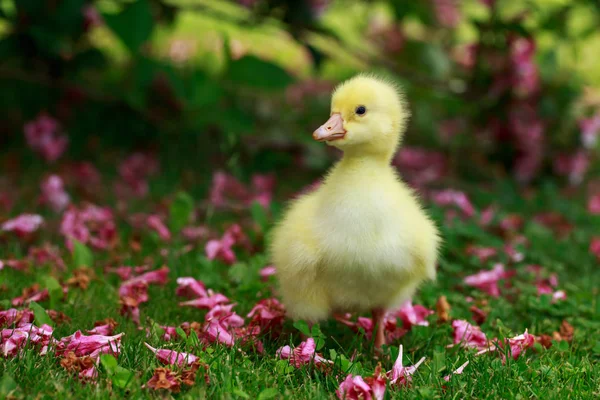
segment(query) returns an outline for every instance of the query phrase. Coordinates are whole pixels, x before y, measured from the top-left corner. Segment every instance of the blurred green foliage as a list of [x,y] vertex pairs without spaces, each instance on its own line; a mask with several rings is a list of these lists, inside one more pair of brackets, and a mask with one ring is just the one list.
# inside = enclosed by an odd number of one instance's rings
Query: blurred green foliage
[[238,174],[247,168],[266,170],[294,165],[302,155],[304,166],[322,168],[328,154],[312,145],[309,133],[327,114],[328,93],[334,83],[363,70],[376,71],[403,84],[413,115],[406,144],[438,150],[448,158],[448,167],[468,178],[489,178],[508,172],[525,182],[554,171],[580,182],[575,158],[586,161],[585,175],[593,171],[598,155],[597,142],[583,146],[581,121],[600,114],[600,102],[594,88],[600,80],[589,53],[600,48],[600,7],[597,1],[458,1],[438,0],[422,1],[224,0],[1,0],[0,5],[0,99],[0,145],[7,150],[24,146],[23,126],[44,111],[58,120],[70,137],[69,156],[86,160],[110,148],[125,150],[136,148],[160,149],[173,159],[181,159],[181,153],[192,153],[201,167],[225,166]]

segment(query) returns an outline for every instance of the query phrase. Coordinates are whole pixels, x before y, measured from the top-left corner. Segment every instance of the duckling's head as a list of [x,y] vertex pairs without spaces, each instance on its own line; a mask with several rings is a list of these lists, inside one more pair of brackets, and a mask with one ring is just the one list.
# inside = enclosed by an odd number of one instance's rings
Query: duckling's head
[[331,117],[313,133],[314,140],[323,141],[340,149],[347,153],[378,156],[389,158],[393,155],[400,141],[409,112],[404,102],[398,87],[394,84],[372,76],[364,75],[359,75],[340,84],[333,92],[331,106]]

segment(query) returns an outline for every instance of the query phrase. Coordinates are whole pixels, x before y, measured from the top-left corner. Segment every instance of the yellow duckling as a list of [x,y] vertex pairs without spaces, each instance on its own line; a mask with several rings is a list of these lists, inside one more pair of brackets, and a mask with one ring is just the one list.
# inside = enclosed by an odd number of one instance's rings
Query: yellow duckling
[[375,347],[380,348],[385,342],[383,322],[385,311],[398,306],[411,297],[423,281],[435,278],[435,267],[440,240],[436,227],[423,210],[413,192],[403,183],[390,163],[401,139],[409,113],[398,90],[394,85],[374,77],[359,75],[341,84],[333,92],[330,119],[313,133],[313,138],[343,150],[343,158],[331,169],[318,189],[294,201],[279,224],[274,229],[271,244],[271,256],[276,267],[281,296],[290,317],[305,320],[311,323],[322,320],[335,313],[371,311],[376,328]]

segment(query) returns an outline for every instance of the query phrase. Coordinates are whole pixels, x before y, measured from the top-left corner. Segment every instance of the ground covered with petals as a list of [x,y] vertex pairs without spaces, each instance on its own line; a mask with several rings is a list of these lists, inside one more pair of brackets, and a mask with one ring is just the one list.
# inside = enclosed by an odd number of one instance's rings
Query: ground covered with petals
[[[445,244],[440,258],[438,281],[427,283],[412,301],[385,316],[385,330],[389,345],[378,358],[373,358],[373,323],[369,315],[337,315],[314,328],[288,320],[278,296],[274,276],[277,266],[270,263],[265,250],[269,232],[285,201],[312,187],[313,179],[254,174],[243,182],[220,170],[208,177],[203,191],[182,183],[152,155],[136,154],[123,158],[114,170],[96,168],[90,163],[67,165],[56,174],[32,173],[2,181],[0,211],[0,397],[111,398],[169,397],[182,398],[314,399],[319,398],[375,399],[394,398],[592,398],[600,395],[600,214],[597,192],[565,190],[549,183],[527,193],[510,185],[471,188],[439,183],[435,189],[419,188],[428,209],[442,230]],[[55,152],[45,151],[43,157],[54,160]]]

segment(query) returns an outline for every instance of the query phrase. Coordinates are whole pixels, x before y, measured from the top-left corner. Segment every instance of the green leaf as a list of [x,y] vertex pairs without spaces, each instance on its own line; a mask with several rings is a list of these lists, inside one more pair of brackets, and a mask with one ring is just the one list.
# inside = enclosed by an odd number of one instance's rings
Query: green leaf
[[269,90],[278,90],[284,88],[295,80],[286,71],[277,65],[254,56],[248,55],[234,61],[232,61],[227,75],[231,81],[240,85]]
[[9,395],[8,394],[18,388],[17,384],[11,376],[7,374],[4,374],[0,380],[0,397],[5,398]]
[[133,372],[129,370],[118,365],[118,363],[115,357],[109,354],[103,354],[100,358],[101,364],[105,369],[113,384],[114,385],[120,388],[125,388],[132,379],[133,375]]
[[560,352],[565,352],[569,351],[569,343],[566,341],[562,340],[554,343],[557,345],[555,345],[556,349]]
[[260,228],[262,232],[266,232],[268,224],[268,220],[267,215],[264,208],[261,204],[256,201],[254,201],[251,206],[250,211],[251,211],[252,219],[257,223]]
[[100,356],[100,360],[102,365],[107,371],[108,372],[114,372],[118,366],[118,363],[116,359],[113,355],[107,354],[103,354]]
[[293,326],[306,336],[310,336],[311,334],[311,332],[306,321],[300,320],[293,322]]
[[55,309],[57,304],[59,300],[63,298],[63,291],[62,287],[58,281],[54,277],[50,276],[46,276],[43,280],[43,285],[47,288],[49,292],[50,304],[50,309]]
[[242,390],[238,388],[234,388],[232,392],[232,394],[236,395],[237,396],[241,397],[245,399],[249,399],[250,397],[247,393]]
[[71,239],[73,243],[73,264],[75,268],[84,267],[91,267],[93,264],[93,255],[90,249],[86,246],[80,242],[74,239]]
[[320,327],[317,323],[312,326],[311,333],[312,336],[315,341],[316,351],[320,350],[325,344],[325,337],[321,330],[320,331]]
[[217,104],[224,95],[224,89],[211,78],[204,73],[199,71],[196,71],[191,78],[191,83],[188,88],[189,92],[187,96],[187,99],[189,106],[196,109],[202,107],[213,106]]
[[176,330],[177,333],[180,337],[185,338],[187,337],[187,335],[184,330],[180,327],[177,327]]
[[49,317],[44,308],[37,303],[36,302],[32,302],[29,304],[29,308],[34,312],[34,317],[35,321],[38,326],[41,325],[46,324],[52,327],[53,323],[53,322],[51,318]]
[[138,0],[126,6],[119,14],[103,14],[103,18],[107,25],[120,39],[132,53],[137,53],[142,45],[150,38],[154,26],[154,22],[150,5],[147,0]]
[[279,394],[278,390],[274,388],[268,388],[261,391],[261,392],[258,396],[258,400],[266,400],[274,398]]
[[188,193],[184,192],[178,192],[171,204],[169,212],[171,229],[175,231],[180,231],[185,225],[189,223],[192,214],[194,209],[194,203],[192,197]]

